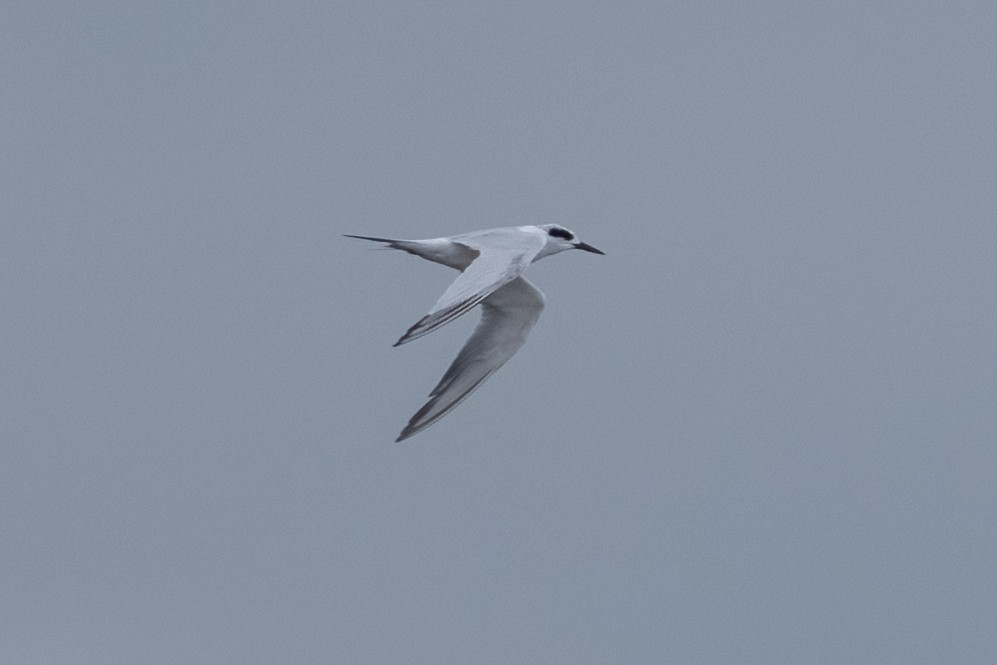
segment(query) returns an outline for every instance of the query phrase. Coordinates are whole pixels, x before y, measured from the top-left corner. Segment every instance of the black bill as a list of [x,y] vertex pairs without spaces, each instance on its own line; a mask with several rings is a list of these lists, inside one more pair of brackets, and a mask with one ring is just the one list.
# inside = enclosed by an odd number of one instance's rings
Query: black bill
[[575,248],[597,254],[604,255],[606,253],[586,243],[582,242],[575,243]]

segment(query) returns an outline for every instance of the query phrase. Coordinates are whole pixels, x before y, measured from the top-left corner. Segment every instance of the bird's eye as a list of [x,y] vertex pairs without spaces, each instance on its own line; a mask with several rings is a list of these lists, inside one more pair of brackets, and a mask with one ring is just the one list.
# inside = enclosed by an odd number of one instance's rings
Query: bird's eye
[[574,239],[573,234],[565,229],[557,227],[555,227],[548,230],[548,234],[552,237],[562,238],[562,239],[570,241]]

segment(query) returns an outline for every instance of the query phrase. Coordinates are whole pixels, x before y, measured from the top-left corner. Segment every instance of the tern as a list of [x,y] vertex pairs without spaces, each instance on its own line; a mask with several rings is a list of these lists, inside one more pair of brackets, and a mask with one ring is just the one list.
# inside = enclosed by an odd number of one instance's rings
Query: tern
[[347,237],[373,241],[461,271],[461,275],[451,284],[428,313],[408,329],[393,346],[402,345],[434,331],[480,305],[482,310],[481,320],[442,378],[430,394],[429,400],[409,421],[396,440],[401,442],[427,428],[449,413],[516,353],[537,321],[544,306],[544,294],[522,276],[529,265],[547,256],[574,249],[604,255],[602,251],[577,239],[573,232],[556,224],[488,229],[434,239],[406,240],[343,234]]

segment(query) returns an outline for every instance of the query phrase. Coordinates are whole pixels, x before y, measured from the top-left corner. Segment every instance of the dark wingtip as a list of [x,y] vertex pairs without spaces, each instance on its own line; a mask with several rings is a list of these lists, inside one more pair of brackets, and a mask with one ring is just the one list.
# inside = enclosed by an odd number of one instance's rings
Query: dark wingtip
[[423,317],[409,328],[399,339],[398,341],[393,344],[394,348],[414,339],[413,333],[422,326],[428,317],[428,315]]

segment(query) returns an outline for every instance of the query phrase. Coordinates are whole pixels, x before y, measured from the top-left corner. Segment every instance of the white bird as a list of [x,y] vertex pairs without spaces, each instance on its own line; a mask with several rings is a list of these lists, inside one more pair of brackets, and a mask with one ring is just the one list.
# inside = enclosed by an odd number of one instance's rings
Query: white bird
[[549,224],[538,226],[503,227],[426,240],[403,240],[353,235],[347,237],[376,241],[463,272],[439,299],[427,315],[414,324],[393,346],[399,346],[434,331],[480,304],[482,308],[481,320],[424,405],[410,420],[395,441],[403,441],[433,424],[451,411],[516,353],[537,321],[544,306],[544,294],[521,275],[531,263],[547,256],[571,249],[579,249],[602,255],[601,251],[577,239],[574,233],[560,225]]

